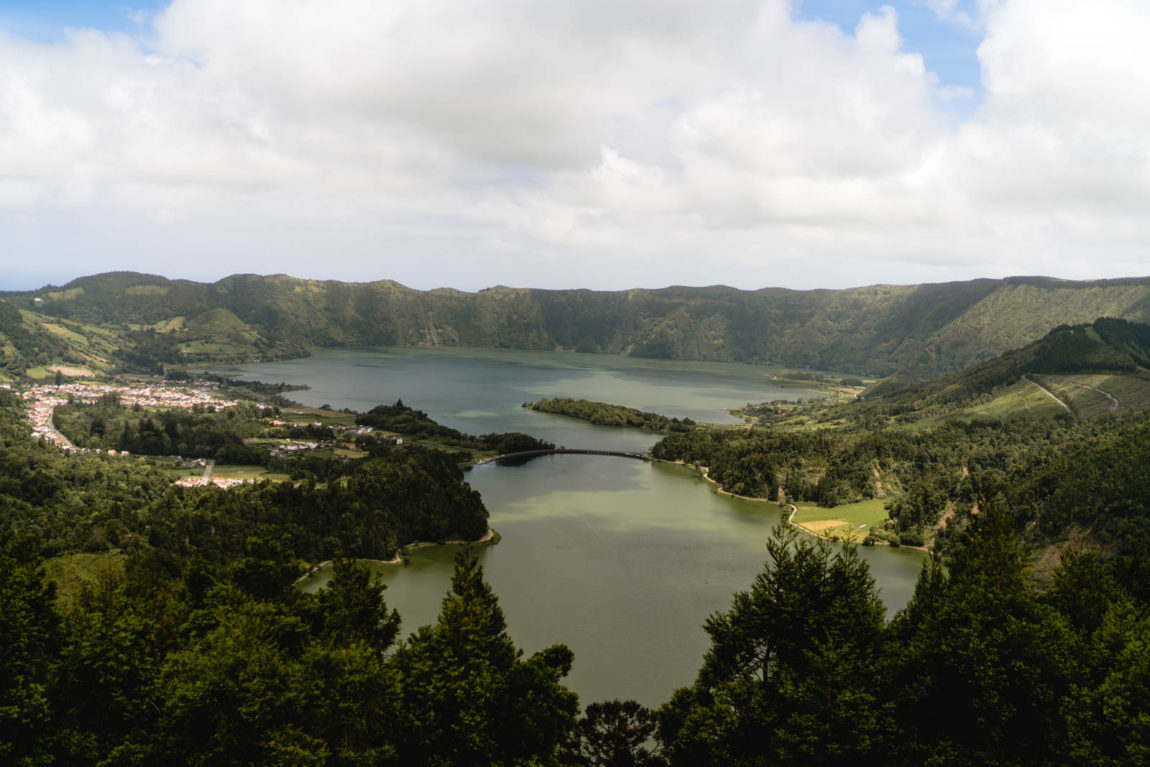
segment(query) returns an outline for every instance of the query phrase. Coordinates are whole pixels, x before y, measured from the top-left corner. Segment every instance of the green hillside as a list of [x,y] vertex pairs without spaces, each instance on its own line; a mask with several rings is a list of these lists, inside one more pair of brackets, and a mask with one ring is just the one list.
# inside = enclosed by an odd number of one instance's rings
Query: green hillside
[[117,334],[107,329],[42,315],[33,311],[20,309],[8,301],[0,300],[0,380],[10,380],[23,377],[42,378],[53,375],[57,369],[70,376],[109,371],[114,366],[120,346],[120,339]]
[[181,343],[177,346],[182,362],[205,362],[224,359],[250,359],[265,356],[268,347],[264,335],[224,308],[215,308],[196,316],[177,332]]
[[750,362],[922,380],[986,360],[1039,339],[1058,324],[1091,322],[1100,315],[1139,322],[1150,321],[1150,279],[1074,282],[1028,277],[915,286],[873,286],[843,290],[798,291],[774,288],[746,292],[723,286],[601,292],[582,290],[555,291],[498,287],[472,293],[446,289],[416,291],[391,281],[364,283],[304,280],[285,276],[234,275],[209,285],[129,272],[81,278],[62,286],[5,296],[21,308],[126,334],[126,355],[134,365],[211,360],[261,359],[299,355],[310,345],[379,345],[462,346],[581,351],[656,358]]
[[[804,428],[812,422],[836,424],[848,421],[877,427],[885,424],[914,423],[923,428],[954,420],[994,419],[1006,421],[1022,418],[1050,418],[1062,415],[1088,420],[1104,414],[1150,406],[1150,372],[1141,366],[1150,356],[1150,325],[1105,317],[1088,324],[1058,326],[1036,342],[924,383],[909,384],[896,378],[883,381],[871,388],[860,402],[835,407],[813,404],[788,410],[781,422]],[[758,414],[753,407],[746,414]]]
[[729,492],[797,505],[794,522],[820,535],[866,537],[872,542],[949,546],[988,504],[1016,510],[1016,528],[1039,547],[1058,547],[1069,541],[1139,557],[1147,539],[1145,452],[1150,444],[1150,373],[1139,364],[1150,352],[1150,326],[1105,317],[1088,324],[1059,326],[1038,341],[963,370],[898,390],[873,391],[862,399],[846,402],[814,401],[791,405],[775,403],[743,409],[744,415],[758,417],[746,427],[703,427],[667,437],[652,448],[655,457],[706,467],[707,476]]
[[1042,339],[1023,348],[919,387],[927,397],[912,395],[921,405],[951,404],[962,406],[950,418],[983,415],[1004,418],[1067,413],[1075,417],[1089,419],[1108,412],[1144,407],[1150,403],[1150,375],[1140,367],[1150,352],[1150,326],[1103,317],[1090,324],[1057,327]]

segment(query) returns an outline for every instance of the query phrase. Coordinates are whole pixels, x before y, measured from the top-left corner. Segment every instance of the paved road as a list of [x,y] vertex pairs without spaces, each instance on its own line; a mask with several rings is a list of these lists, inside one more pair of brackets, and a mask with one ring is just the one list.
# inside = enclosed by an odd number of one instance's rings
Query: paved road
[[54,426],[54,414],[55,408],[53,407],[51,411],[46,424],[50,431],[56,445],[65,449],[72,450],[76,447]]

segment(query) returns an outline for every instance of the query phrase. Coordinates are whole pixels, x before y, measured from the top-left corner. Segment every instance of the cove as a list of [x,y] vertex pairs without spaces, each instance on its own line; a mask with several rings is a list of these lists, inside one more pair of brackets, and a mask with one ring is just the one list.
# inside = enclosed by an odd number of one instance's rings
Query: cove
[[[784,518],[776,505],[724,496],[686,467],[602,456],[558,455],[537,458],[519,466],[484,465],[467,472],[467,481],[481,493],[502,542],[474,548],[503,607],[513,640],[529,653],[560,641],[575,651],[575,664],[567,681],[585,703],[619,696],[658,706],[677,687],[691,683],[709,643],[702,625],[709,614],[727,608],[734,592],[747,589],[765,561],[764,540]],[[671,363],[577,354],[478,350],[324,349],[305,359],[239,366],[220,371],[246,378],[312,386],[291,396],[308,404],[364,409],[400,398],[442,422],[468,432],[521,430],[569,447],[646,450],[660,435],[636,430],[596,427],[566,418],[522,409],[521,402],[545,396],[585,397],[714,423],[728,417],[724,407],[797,395],[765,384],[766,368],[712,363]],[[403,634],[434,621],[449,583],[456,546],[413,550],[407,567],[377,565],[388,586],[385,599],[403,616]],[[907,603],[923,559],[918,551],[861,548],[891,613]],[[328,576],[321,570],[304,588],[320,588]]]

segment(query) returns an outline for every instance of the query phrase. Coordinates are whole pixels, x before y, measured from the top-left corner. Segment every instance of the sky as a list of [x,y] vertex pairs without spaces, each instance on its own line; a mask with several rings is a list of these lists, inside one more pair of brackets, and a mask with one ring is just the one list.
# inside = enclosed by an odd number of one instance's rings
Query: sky
[[836,288],[1026,275],[1084,279],[1150,275],[1150,25],[1150,4],[1142,0],[603,0],[125,0],[0,0],[0,290],[31,289],[105,271],[130,270],[203,281],[249,272],[352,281],[395,280],[416,288],[513,286],[599,289],[724,284],[740,287]]

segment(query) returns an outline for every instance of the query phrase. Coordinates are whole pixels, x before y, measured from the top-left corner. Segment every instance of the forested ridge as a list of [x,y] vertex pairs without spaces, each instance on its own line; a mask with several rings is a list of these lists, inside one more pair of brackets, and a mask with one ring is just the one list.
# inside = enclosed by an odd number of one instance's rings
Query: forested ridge
[[[1026,277],[914,286],[873,286],[840,290],[797,291],[773,288],[745,292],[728,287],[643,289],[608,292],[580,290],[558,291],[497,287],[471,294],[449,289],[416,291],[390,281],[367,283],[301,280],[285,276],[236,275],[209,285],[134,273],[112,273],[77,279],[63,286],[3,295],[3,301],[27,314],[0,313],[0,335],[34,333],[46,343],[31,346],[12,343],[3,362],[14,374],[63,356],[50,345],[66,342],[72,363],[106,363],[150,370],[159,365],[210,361],[267,359],[305,354],[307,346],[372,345],[459,346],[598,352],[654,358],[751,362],[879,376],[897,374],[917,380],[958,369],[1036,340],[1058,324],[1089,322],[1103,315],[1142,322],[1150,319],[1150,279],[1078,282]],[[96,330],[113,335],[116,343],[97,348],[77,348],[73,334],[93,336]]]
[[1036,341],[956,372],[923,382],[911,383],[889,379],[870,389],[865,396],[866,401],[841,410],[846,417],[855,422],[866,420],[873,424],[885,421],[908,423],[951,413],[955,410],[991,400],[995,393],[1027,376],[1057,374],[1106,373],[1130,376],[1150,384],[1150,378],[1143,369],[1150,361],[1150,325],[1102,316],[1091,322],[1074,325],[1060,324]]

